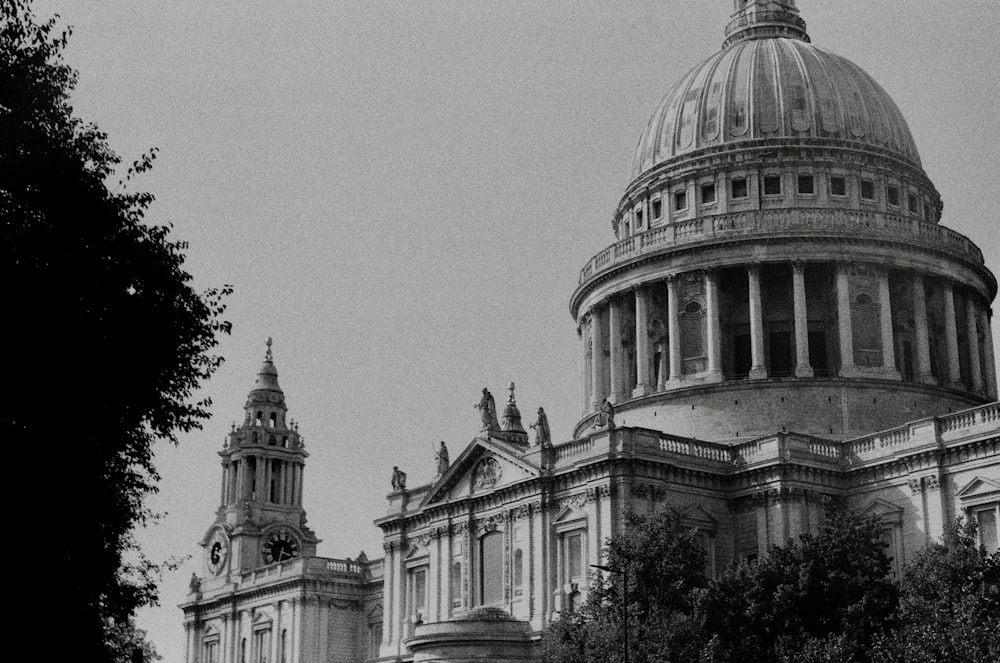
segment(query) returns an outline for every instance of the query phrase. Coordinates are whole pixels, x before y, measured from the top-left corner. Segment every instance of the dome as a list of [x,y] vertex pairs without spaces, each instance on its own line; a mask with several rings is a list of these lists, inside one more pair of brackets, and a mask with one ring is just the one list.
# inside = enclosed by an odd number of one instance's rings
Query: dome
[[693,68],[663,98],[642,133],[633,157],[631,179],[656,166],[710,148],[740,147],[764,143],[815,144],[862,150],[896,157],[920,168],[918,151],[903,115],[887,93],[859,66],[842,57],[808,43],[805,33],[780,36],[765,31],[729,37],[725,48]]

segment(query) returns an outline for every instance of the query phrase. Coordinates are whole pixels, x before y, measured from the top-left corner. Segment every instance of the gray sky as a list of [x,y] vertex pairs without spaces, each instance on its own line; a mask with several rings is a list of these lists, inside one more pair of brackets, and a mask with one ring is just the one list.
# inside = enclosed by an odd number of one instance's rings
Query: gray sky
[[[144,610],[139,619],[168,663],[183,661],[182,612],[189,574],[201,570],[199,540],[212,521],[220,493],[218,452],[231,421],[239,421],[269,334],[291,416],[300,422],[308,453],[304,501],[323,556],[381,556],[380,535],[370,521],[383,514],[393,464],[408,472],[410,486],[424,483],[434,474],[433,445],[446,439],[454,459],[477,431],[476,394],[487,385],[501,403],[513,379],[524,418],[544,405],[557,441],[567,439],[580,412],[579,344],[567,304],[584,261],[613,241],[609,217],[625,187],[634,141],[671,83],[720,48],[732,4],[728,0],[599,2],[117,2],[45,0],[35,4],[40,19],[57,12],[74,30],[66,58],[80,72],[75,111],[110,134],[112,145],[128,164],[153,145],[161,148],[154,170],[138,182],[158,197],[149,219],[175,225],[175,238],[190,241],[187,266],[199,289],[233,283],[228,315],[235,329],[220,348],[227,361],[204,391],[214,402],[214,417],[201,432],[183,436],[180,447],[157,450],[164,483],[152,506],[169,514],[140,539],[153,559],[191,555],[191,560],[163,579],[161,608]],[[996,1],[800,0],[813,42],[858,62],[890,93],[909,121],[925,168],[945,199],[944,224],[971,237],[983,250],[994,273],[1000,268],[1000,124],[996,108],[1000,85],[995,48],[1000,22]]]

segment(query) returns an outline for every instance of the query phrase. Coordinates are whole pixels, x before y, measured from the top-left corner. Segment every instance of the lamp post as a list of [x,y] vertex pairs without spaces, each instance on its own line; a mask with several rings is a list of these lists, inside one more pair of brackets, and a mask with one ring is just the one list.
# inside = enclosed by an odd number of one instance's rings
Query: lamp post
[[629,659],[628,652],[628,643],[627,584],[628,578],[627,571],[627,567],[621,569],[600,565],[591,564],[590,566],[597,569],[608,572],[623,575],[623,594],[622,607],[623,629],[623,643],[624,663],[628,663]]

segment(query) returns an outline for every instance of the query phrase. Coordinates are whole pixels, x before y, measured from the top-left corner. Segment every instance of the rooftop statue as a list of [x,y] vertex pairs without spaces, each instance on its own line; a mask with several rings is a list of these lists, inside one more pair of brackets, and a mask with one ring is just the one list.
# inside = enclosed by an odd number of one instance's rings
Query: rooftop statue
[[397,467],[399,466],[394,466],[391,481],[392,488],[396,491],[401,491],[406,489],[406,474]]
[[480,412],[482,423],[482,430],[489,431],[499,430],[500,426],[497,416],[495,402],[491,393],[484,387],[482,391],[482,397],[478,403],[474,405]]
[[447,470],[450,464],[449,453],[444,441],[441,441],[438,449],[434,455],[437,467],[437,471],[438,475],[443,475]]
[[535,430],[536,435],[534,444],[542,446],[551,444],[551,435],[546,413],[542,407],[538,407],[538,416],[536,422],[529,426]]

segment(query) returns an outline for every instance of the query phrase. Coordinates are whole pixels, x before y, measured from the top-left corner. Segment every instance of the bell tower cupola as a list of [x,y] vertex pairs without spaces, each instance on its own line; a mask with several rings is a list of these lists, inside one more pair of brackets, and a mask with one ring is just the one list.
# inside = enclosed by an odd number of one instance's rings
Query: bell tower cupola
[[234,571],[242,571],[303,556],[314,555],[318,540],[306,525],[306,515],[302,505],[304,467],[307,454],[297,424],[287,418],[287,407],[273,359],[272,339],[268,337],[264,359],[245,404],[243,425],[234,424],[220,452],[222,467],[221,501],[215,523],[205,537],[208,571],[216,576],[222,573],[216,548],[224,549],[234,566],[224,565]]

